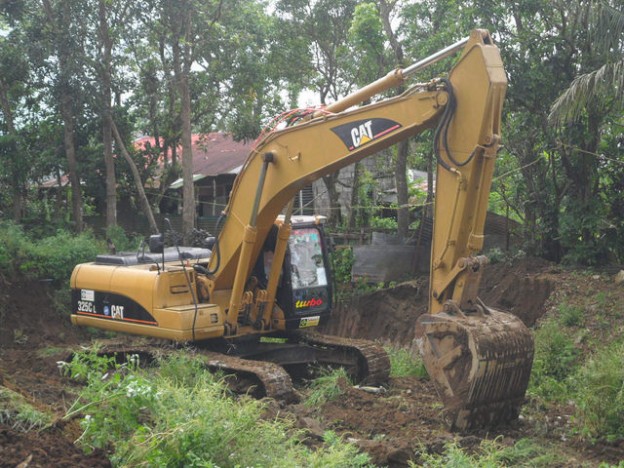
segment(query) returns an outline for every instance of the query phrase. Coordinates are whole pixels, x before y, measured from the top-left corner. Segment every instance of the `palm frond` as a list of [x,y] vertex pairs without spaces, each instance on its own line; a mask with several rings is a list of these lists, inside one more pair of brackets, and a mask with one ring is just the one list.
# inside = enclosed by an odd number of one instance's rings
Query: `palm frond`
[[615,107],[624,108],[624,59],[613,63],[608,63],[593,72],[581,75],[574,80],[571,85],[552,105],[548,121],[552,124],[560,124],[576,120],[582,113],[589,103],[598,99],[612,101]]
[[624,35],[624,12],[602,2],[596,11],[593,32],[592,31],[594,42],[599,49],[608,52],[621,49],[621,42]]

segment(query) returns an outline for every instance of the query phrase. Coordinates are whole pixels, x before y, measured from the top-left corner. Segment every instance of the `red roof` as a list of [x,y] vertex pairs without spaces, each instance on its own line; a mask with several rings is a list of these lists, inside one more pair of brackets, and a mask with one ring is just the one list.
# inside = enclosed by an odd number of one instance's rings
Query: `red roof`
[[[247,158],[253,147],[253,142],[237,142],[232,139],[231,135],[220,132],[214,132],[206,134],[192,134],[193,165],[193,173],[205,176],[215,176],[230,173],[241,166]],[[135,147],[145,148],[148,143],[154,148],[156,140],[152,137],[142,137],[134,142]],[[177,151],[180,158],[182,153],[182,149],[179,145]]]

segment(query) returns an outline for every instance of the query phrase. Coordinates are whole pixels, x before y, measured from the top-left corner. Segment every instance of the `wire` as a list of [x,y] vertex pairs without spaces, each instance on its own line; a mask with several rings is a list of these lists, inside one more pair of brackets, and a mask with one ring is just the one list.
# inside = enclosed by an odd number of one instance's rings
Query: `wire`
[[476,154],[476,149],[471,153],[465,161],[461,162],[457,161],[450,150],[448,143],[448,133],[451,122],[455,114],[457,107],[457,103],[452,84],[447,78],[441,78],[440,82],[444,84],[448,94],[448,100],[442,116],[434,133],[434,152],[439,165],[448,171],[453,171],[448,162],[444,160],[440,152],[440,142],[442,143],[447,157],[451,163],[458,167],[463,167],[470,163]]

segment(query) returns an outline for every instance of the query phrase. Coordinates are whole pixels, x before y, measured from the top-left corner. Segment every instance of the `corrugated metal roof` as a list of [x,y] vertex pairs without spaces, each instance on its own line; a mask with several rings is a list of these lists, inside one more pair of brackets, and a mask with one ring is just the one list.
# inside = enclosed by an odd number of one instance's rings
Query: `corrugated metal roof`
[[[253,142],[237,142],[233,140],[230,134],[219,132],[212,132],[207,134],[196,134],[192,135],[193,162],[193,174],[198,174],[207,177],[212,177],[224,174],[228,174],[237,173],[253,148]],[[155,141],[153,137],[143,137],[135,141],[135,146],[144,148],[148,144],[155,147]],[[183,151],[179,145],[176,151],[180,157]]]

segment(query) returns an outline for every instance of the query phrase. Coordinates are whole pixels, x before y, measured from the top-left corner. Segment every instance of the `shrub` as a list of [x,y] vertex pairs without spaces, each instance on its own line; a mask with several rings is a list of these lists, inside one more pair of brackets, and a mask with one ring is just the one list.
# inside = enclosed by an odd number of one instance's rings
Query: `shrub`
[[575,327],[583,325],[584,313],[584,309],[580,307],[563,303],[558,306],[559,316],[562,324],[569,327]]
[[128,251],[137,251],[143,239],[143,236],[129,236],[121,226],[112,226],[107,228],[106,233],[106,237],[111,240],[115,247],[117,252]]
[[102,251],[101,244],[97,242],[91,233],[87,232],[75,236],[65,231],[60,231],[54,236],[45,238],[28,246],[26,257],[19,267],[20,271],[28,277],[34,279],[50,279],[61,283],[68,281],[76,264],[94,260],[97,254]]
[[62,283],[67,282],[75,265],[84,262],[93,260],[102,249],[102,245],[88,232],[77,235],[73,235],[66,231],[59,231],[53,236],[34,241],[24,232],[22,228],[9,222],[0,224],[0,274],[11,276],[20,273],[31,279],[50,279]]
[[332,272],[332,276],[335,283],[338,287],[351,284],[351,273],[354,259],[353,256],[353,252],[351,248],[340,248],[332,251],[330,255],[330,261]]

